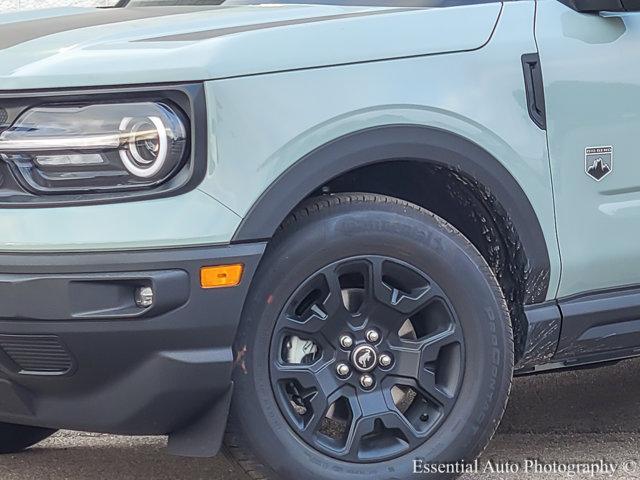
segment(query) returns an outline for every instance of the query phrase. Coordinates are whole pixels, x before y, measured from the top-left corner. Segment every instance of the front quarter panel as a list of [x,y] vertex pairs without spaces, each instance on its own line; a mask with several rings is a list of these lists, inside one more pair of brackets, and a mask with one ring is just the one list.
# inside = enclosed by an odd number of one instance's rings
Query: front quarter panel
[[521,186],[536,212],[543,231],[550,259],[549,299],[555,294],[559,275],[559,261],[554,222],[550,175],[545,133],[531,121],[526,106],[521,55],[537,51],[533,35],[534,2],[506,2],[492,40],[477,51],[426,56],[208,82],[206,86],[209,103],[214,106],[211,139],[217,146],[217,155],[202,188],[243,217],[247,216],[264,191],[295,162],[317,148],[350,133],[385,125],[422,125],[446,130],[478,144],[501,162]]
[[202,191],[197,189],[179,196],[143,201],[101,205],[36,208],[0,209],[0,251],[82,251],[138,249],[226,243],[230,235],[240,223],[240,217]]

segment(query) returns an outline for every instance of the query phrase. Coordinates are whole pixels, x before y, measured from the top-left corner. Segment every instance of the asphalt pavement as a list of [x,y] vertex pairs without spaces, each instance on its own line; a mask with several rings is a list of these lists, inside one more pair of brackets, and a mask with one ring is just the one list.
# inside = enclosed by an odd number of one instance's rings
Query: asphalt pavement
[[[515,381],[509,406],[498,434],[477,465],[479,472],[465,475],[463,480],[536,479],[543,480],[569,478],[584,480],[597,478],[640,479],[640,360],[629,360],[615,365],[596,369],[557,373],[520,378]],[[128,480],[132,479],[159,480],[248,480],[239,470],[222,455],[212,459],[191,459],[168,456],[163,451],[165,439],[156,437],[121,437],[80,433],[62,432],[24,454],[0,457],[0,480]]]

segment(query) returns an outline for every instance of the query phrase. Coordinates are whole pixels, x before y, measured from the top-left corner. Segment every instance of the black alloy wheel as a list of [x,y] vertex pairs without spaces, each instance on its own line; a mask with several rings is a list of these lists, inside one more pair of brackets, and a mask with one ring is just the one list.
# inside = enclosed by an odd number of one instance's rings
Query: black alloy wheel
[[280,409],[290,425],[309,445],[337,459],[353,462],[376,462],[402,455],[422,444],[437,428],[453,407],[464,371],[464,339],[460,325],[446,295],[427,274],[408,264],[389,257],[371,255],[347,258],[334,263],[315,273],[302,284],[287,303],[277,322],[271,345],[271,380]]

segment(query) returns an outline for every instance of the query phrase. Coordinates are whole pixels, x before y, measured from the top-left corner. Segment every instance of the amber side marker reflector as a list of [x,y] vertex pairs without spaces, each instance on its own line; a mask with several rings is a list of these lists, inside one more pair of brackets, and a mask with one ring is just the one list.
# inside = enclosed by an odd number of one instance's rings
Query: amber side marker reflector
[[243,269],[243,264],[235,264],[231,265],[213,266],[202,267],[200,273],[201,288],[212,288],[231,287],[239,285],[242,277]]

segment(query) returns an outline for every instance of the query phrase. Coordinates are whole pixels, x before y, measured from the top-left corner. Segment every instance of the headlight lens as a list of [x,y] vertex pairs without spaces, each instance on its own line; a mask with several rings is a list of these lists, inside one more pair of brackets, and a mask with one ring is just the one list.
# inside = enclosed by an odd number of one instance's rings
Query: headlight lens
[[40,193],[64,193],[94,191],[115,191],[155,186],[170,178],[184,162],[188,154],[188,133],[184,117],[176,108],[164,103],[141,102],[131,103],[58,106],[43,106],[31,108],[22,114],[11,127],[0,134],[0,157],[9,163],[26,185]]

